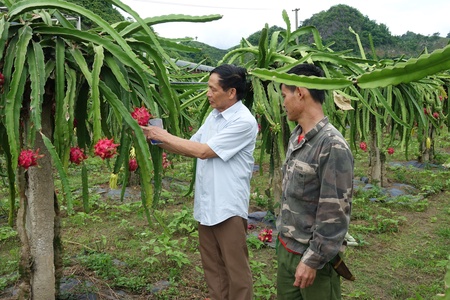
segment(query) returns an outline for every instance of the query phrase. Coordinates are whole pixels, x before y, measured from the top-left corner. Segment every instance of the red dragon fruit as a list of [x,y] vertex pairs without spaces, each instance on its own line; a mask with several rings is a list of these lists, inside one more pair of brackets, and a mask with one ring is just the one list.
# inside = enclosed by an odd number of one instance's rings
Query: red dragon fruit
[[152,116],[145,107],[141,107],[139,108],[135,108],[131,115],[137,121],[139,125],[144,126],[148,125],[148,122],[149,120]]
[[70,161],[75,164],[78,165],[87,158],[87,157],[84,152],[84,150],[78,147],[71,147],[70,152]]
[[22,150],[18,158],[18,166],[22,167],[25,169],[27,169],[32,166],[37,166],[37,160],[43,157],[45,155],[39,154],[39,149],[37,149],[34,153],[33,150]]
[[263,242],[272,242],[273,236],[272,237],[273,231],[272,229],[265,229],[261,230],[257,238]]
[[138,164],[136,159],[134,158],[130,158],[129,163],[129,171],[132,172],[136,171],[137,167],[138,169]]
[[114,144],[114,143],[113,139],[102,138],[104,139],[100,139],[94,147],[94,154],[99,157],[103,159],[108,158],[112,158],[117,152],[117,148],[120,144]]
[[367,144],[365,142],[361,142],[359,146],[361,150],[366,151],[367,151]]

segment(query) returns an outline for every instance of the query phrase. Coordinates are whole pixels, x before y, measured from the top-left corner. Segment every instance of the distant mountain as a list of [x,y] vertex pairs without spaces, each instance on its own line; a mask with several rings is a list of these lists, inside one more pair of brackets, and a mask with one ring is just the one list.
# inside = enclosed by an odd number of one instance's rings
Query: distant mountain
[[[324,44],[331,44],[330,48],[335,51],[351,51],[349,55],[361,57],[356,37],[349,29],[351,27],[359,36],[367,57],[371,57],[372,51],[370,45],[369,35],[371,35],[377,58],[395,58],[403,56],[406,58],[417,57],[425,51],[432,52],[433,50],[445,47],[450,41],[450,32],[445,38],[437,35],[426,36],[408,31],[407,33],[400,36],[393,36],[385,24],[379,24],[363,15],[356,9],[349,6],[340,4],[332,7],[326,11],[322,11],[303,21],[302,26],[315,26],[318,30],[322,38]],[[196,41],[185,42],[189,45],[201,48],[201,52],[192,54],[188,53],[179,53],[182,59],[213,66],[228,52],[234,48],[238,47],[238,45],[226,50],[219,49]],[[248,37],[247,40],[254,45],[257,45],[260,37],[261,31],[257,31]],[[312,44],[312,37],[300,37],[298,42]],[[269,35],[276,30],[285,30],[280,27],[274,26],[269,29]]]
[[180,59],[211,66],[216,66],[219,60],[221,60],[223,57],[230,50],[225,50],[216,48],[200,42],[194,41],[186,41],[182,42],[179,42],[187,46],[200,49],[202,51],[193,53],[185,52],[178,52],[179,57]]
[[[330,48],[336,51],[351,50],[353,54],[360,56],[356,38],[354,34],[349,31],[349,26],[359,35],[362,44],[367,55],[371,53],[370,49],[369,34],[371,35],[378,58],[392,58],[404,55],[407,57],[415,57],[419,55],[426,49],[430,52],[436,49],[445,47],[449,41],[449,38],[445,38],[434,35],[430,37],[408,31],[407,33],[401,36],[392,36],[386,24],[378,24],[362,14],[356,9],[349,6],[340,4],[332,7],[328,10],[317,13],[310,18],[303,21],[302,26],[315,26],[318,30],[323,40],[324,44],[335,42]],[[303,40],[303,42],[312,42],[312,38],[307,41]]]

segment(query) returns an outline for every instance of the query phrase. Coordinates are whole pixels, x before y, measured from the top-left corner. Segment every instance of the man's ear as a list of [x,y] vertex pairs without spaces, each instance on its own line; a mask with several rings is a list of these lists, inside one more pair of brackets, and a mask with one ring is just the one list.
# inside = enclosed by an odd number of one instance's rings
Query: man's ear
[[233,98],[237,97],[236,95],[237,91],[236,93],[236,88],[229,88],[227,92],[229,93],[229,98]]
[[301,87],[296,87],[295,92],[294,90],[295,95],[299,98],[303,98],[305,94],[305,89]]

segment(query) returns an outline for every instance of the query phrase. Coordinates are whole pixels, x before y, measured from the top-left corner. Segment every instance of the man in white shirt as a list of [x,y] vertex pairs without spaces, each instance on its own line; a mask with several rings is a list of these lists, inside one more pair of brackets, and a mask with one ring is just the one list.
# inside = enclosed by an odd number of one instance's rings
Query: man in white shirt
[[213,110],[196,133],[188,140],[177,137],[160,128],[153,126],[142,127],[147,138],[163,142],[159,146],[171,152],[197,158],[194,207],[194,217],[199,223],[199,237],[201,258],[211,299],[230,300],[252,300],[252,275],[250,270],[246,237],[250,189],[250,180],[252,175],[254,160],[253,155],[258,129],[256,120],[249,110],[241,101],[245,95],[246,87],[246,69],[232,65],[221,65],[210,72],[207,96]]

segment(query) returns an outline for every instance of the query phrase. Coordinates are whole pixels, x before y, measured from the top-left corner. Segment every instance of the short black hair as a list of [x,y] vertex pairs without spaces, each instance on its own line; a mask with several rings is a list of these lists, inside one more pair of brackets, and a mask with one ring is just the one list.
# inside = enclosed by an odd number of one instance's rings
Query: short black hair
[[[313,64],[307,63],[303,63],[293,67],[286,73],[290,74],[294,74],[299,75],[310,76],[325,77],[324,73],[322,69]],[[308,89],[310,93],[312,98],[317,102],[323,104],[323,103],[325,99],[325,90],[312,89]],[[286,86],[287,88],[291,90],[295,90],[295,86],[287,85]]]
[[210,75],[214,73],[219,74],[219,84],[225,92],[231,88],[235,88],[236,92],[237,100],[241,100],[245,97],[247,84],[246,80],[247,70],[244,68],[229,64],[223,64],[213,69],[210,73]]

